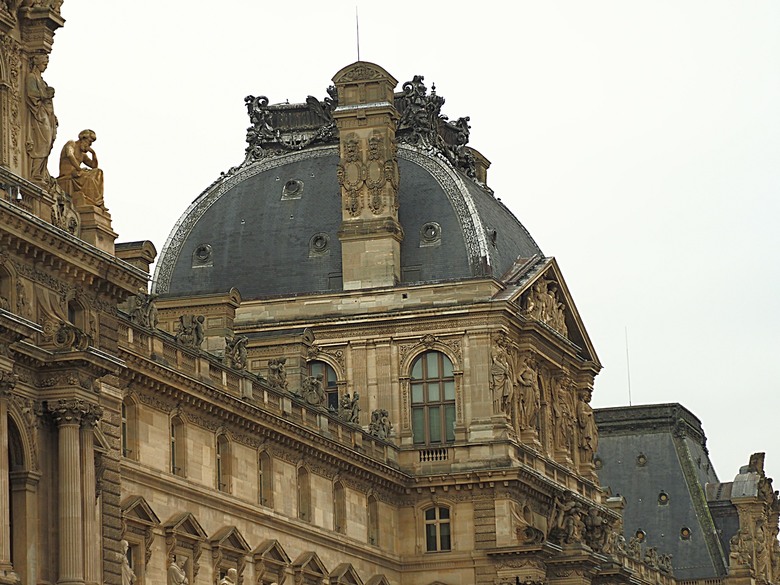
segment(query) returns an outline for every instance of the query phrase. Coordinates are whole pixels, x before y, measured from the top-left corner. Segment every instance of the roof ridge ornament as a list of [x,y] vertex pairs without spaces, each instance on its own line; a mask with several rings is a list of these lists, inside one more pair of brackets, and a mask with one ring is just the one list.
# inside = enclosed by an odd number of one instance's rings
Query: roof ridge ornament
[[412,80],[403,84],[403,94],[395,101],[401,115],[396,133],[398,141],[431,152],[437,151],[457,169],[463,172],[472,179],[476,179],[476,159],[468,146],[470,132],[469,117],[462,117],[451,123],[447,116],[441,115],[441,109],[445,102],[444,98],[436,94],[435,83],[431,87],[431,92],[428,96],[423,75],[415,75]]
[[338,98],[335,86],[329,86],[327,90],[328,96],[321,102],[313,96],[307,96],[305,104],[282,104],[270,105],[267,96],[246,96],[245,101],[251,125],[247,130],[246,140],[248,144],[244,164],[248,164],[271,156],[275,156],[302,149],[314,144],[335,142],[338,138],[333,113],[338,105]]

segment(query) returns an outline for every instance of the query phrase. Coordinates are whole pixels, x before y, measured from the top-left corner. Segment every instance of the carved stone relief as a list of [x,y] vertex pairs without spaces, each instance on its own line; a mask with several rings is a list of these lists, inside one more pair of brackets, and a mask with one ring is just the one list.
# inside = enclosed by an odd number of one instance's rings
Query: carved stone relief
[[566,305],[559,300],[560,293],[559,286],[555,281],[544,278],[540,278],[526,294],[524,305],[525,314],[529,317],[547,325],[565,337],[569,334],[565,323]]

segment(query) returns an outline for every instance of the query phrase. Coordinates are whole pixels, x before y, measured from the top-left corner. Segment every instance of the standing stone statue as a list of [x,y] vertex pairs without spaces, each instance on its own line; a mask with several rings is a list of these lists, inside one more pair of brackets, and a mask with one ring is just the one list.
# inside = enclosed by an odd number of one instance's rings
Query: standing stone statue
[[533,359],[531,355],[525,355],[522,359],[519,373],[517,379],[520,387],[519,389],[521,406],[520,410],[519,423],[520,430],[531,429],[538,429],[537,414],[540,408],[540,394],[537,373],[533,367]]
[[31,180],[42,185],[48,185],[52,180],[47,168],[47,163],[56,137],[58,122],[53,109],[53,98],[56,91],[43,80],[42,75],[49,63],[49,57],[45,54],[33,55],[30,61],[30,69],[26,81],[27,103],[29,114],[28,136],[26,144],[26,149],[31,161]]
[[370,435],[380,439],[387,439],[392,431],[392,424],[389,420],[389,412],[385,409],[375,409],[372,413],[368,431]]
[[582,390],[579,394],[579,399],[577,407],[577,417],[579,429],[579,445],[585,461],[591,461],[598,448],[598,433],[594,417],[593,410],[589,403],[591,399],[591,394],[590,390]]
[[99,169],[97,157],[92,145],[96,140],[96,135],[94,131],[87,129],[79,133],[78,140],[67,142],[62,150],[60,160],[60,174],[57,180],[58,186],[73,197],[76,205],[92,205],[105,209],[103,198],[103,171]]
[[359,403],[359,396],[358,392],[354,392],[354,394],[350,397],[349,393],[345,393],[342,397],[339,406],[339,416],[343,421],[355,424],[359,424],[359,414],[360,410]]
[[173,556],[168,568],[168,585],[188,585],[188,579],[184,567],[186,560],[185,558],[181,558],[177,556]]
[[225,364],[229,367],[241,370],[245,369],[247,365],[247,350],[246,346],[248,342],[248,338],[244,336],[232,336],[225,338],[226,344],[224,358]]
[[311,376],[304,378],[301,390],[301,397],[310,405],[324,407],[326,406],[326,396],[324,391],[322,382],[324,377],[322,373],[315,376]]
[[494,340],[494,345],[491,351],[491,388],[493,393],[494,407],[494,412],[503,412],[512,416],[513,386],[512,371],[509,363],[508,354],[505,341],[502,336],[496,336]]
[[122,585],[132,585],[136,581],[136,577],[129,563],[128,556],[127,556],[129,545],[128,541],[122,539],[121,544],[122,552],[121,557]]
[[131,299],[130,321],[144,327],[153,328],[157,327],[158,321],[157,310],[154,301],[160,295],[147,293],[144,289],[140,289],[138,293]]
[[271,388],[281,391],[287,391],[288,387],[288,383],[286,379],[286,372],[285,370],[286,358],[282,357],[283,358],[273,358],[268,361],[268,383]]
[[183,346],[198,349],[204,340],[203,324],[205,319],[202,315],[198,316],[192,315],[180,315],[179,322],[176,327],[177,331],[175,337],[177,342]]

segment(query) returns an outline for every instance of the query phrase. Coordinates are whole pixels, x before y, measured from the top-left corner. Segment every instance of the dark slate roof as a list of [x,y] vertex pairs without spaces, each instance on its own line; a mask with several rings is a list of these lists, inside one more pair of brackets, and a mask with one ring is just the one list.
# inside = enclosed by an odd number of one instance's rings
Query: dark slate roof
[[[725,575],[727,562],[705,495],[705,484],[719,481],[708,456],[704,431],[699,420],[689,411],[679,404],[656,405],[598,409],[594,412],[599,431],[599,446],[596,458],[600,483],[626,499],[624,518],[624,535],[627,539],[640,530],[645,532],[647,545],[658,547],[659,552],[671,553],[675,577],[679,579],[715,578]],[[681,535],[684,528],[690,530],[690,539],[684,539]]]
[[[259,160],[230,171],[198,197],[175,225],[156,265],[155,292],[174,296],[213,293],[236,287],[244,299],[341,289],[341,248],[337,233],[341,222],[340,192],[336,176],[338,147],[324,146]],[[403,284],[470,278],[491,275],[497,278],[510,268],[518,256],[529,257],[542,252],[523,226],[491,192],[441,158],[402,144],[398,152],[401,179],[399,191],[399,219],[405,234],[401,247]],[[428,242],[422,236],[422,227],[432,222],[440,227],[440,241]],[[298,181],[298,190],[290,193],[290,181]]]

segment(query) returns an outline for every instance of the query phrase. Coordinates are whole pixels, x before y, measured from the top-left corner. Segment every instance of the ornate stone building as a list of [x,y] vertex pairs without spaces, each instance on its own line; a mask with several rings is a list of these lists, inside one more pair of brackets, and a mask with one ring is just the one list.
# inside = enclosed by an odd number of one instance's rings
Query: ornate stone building
[[[671,560],[663,550],[638,555],[622,538],[622,500],[599,486],[594,461],[599,436],[589,401],[600,365],[559,268],[487,186],[488,159],[468,145],[469,119],[450,121],[442,115],[443,100],[418,77],[401,85],[379,65],[360,61],[338,71],[324,100],[309,96],[304,103],[271,105],[265,96],[246,98],[250,121],[245,161],[220,177],[182,214],[158,258],[152,289],[147,288],[157,249],[149,242],[116,243],[90,129],[64,146],[56,178],[49,159],[57,128],[54,91],[43,79],[55,29],[63,25],[56,0],[0,1],[0,452],[0,582],[32,584],[354,584],[675,584]],[[773,563],[777,516],[761,516],[759,503],[745,500],[736,550]],[[773,573],[741,561],[734,579],[768,581]]]

